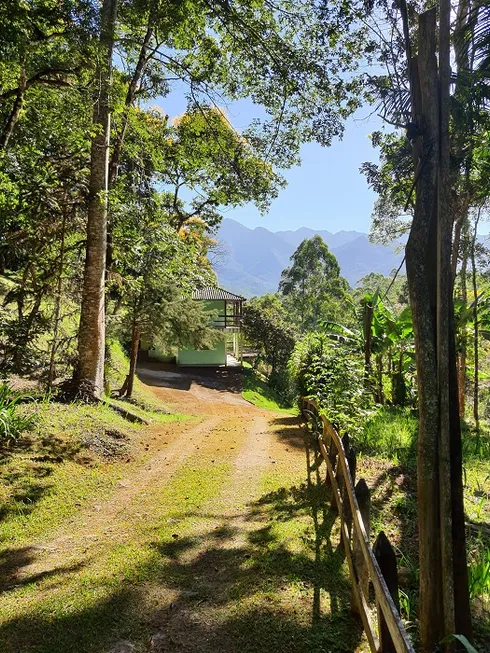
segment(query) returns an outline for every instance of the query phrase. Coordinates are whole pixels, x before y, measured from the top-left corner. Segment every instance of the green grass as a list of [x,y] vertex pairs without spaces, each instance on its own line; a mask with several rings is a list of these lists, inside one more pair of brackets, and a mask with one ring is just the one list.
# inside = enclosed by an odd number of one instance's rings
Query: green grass
[[322,507],[327,500],[323,484],[317,486],[313,473],[310,484],[298,475],[298,471],[281,466],[274,471],[266,473],[261,480],[259,498],[252,502],[249,509],[255,523],[248,536],[241,576],[233,591],[234,600],[227,617],[227,630],[232,634],[234,645],[243,653],[280,652],[311,653],[362,650],[362,631],[350,615],[349,575],[342,552],[337,548],[339,537],[338,520]]
[[366,419],[362,425],[361,435],[357,444],[360,451],[370,455],[377,455],[398,460],[400,456],[414,451],[418,424],[417,416],[409,409],[390,407],[384,407],[379,409]]
[[172,561],[174,551],[187,548],[200,506],[217,496],[231,468],[224,464],[203,465],[198,469],[192,463],[183,466],[163,491],[159,489],[144,496],[143,507],[152,511],[152,520],[145,520],[138,526],[132,525],[131,537],[123,542],[116,542],[105,549],[98,547],[96,558],[85,560],[81,567],[60,565],[53,575],[49,574],[10,592],[0,599],[0,650],[5,653],[87,653],[103,650],[117,638],[148,638],[146,615],[156,608],[154,603],[156,588],[163,582],[170,587],[179,582],[178,574]]
[[[62,553],[51,571],[39,573],[28,567],[26,577],[0,596],[0,650],[4,653],[88,653],[109,651],[114,642],[126,639],[135,644],[135,652],[144,653],[154,632],[165,631],[166,650],[239,650],[243,653],[317,653],[365,650],[361,630],[350,614],[348,574],[342,552],[338,548],[338,521],[323,512],[324,488],[307,483],[303,452],[277,460],[271,470],[256,477],[252,486],[248,474],[242,475],[221,449],[201,449],[199,455],[187,460],[166,484],[158,483],[133,494],[131,505],[123,506],[113,523],[106,523],[101,513],[100,529],[113,528],[110,536],[101,537],[79,556]],[[50,526],[44,537],[74,532],[85,520],[85,515],[77,517],[71,510],[90,506],[89,501],[109,496],[125,465],[114,463],[89,468],[86,478],[73,476],[75,464],[60,463],[63,474],[55,472],[49,501],[42,498],[34,511],[25,515],[24,525],[11,533],[14,537],[0,554],[0,565],[20,556],[36,558],[38,553],[29,549],[41,515]],[[234,489],[225,489],[230,478]],[[57,555],[51,547],[48,556]]]
[[[130,456],[135,443],[143,436],[144,428],[129,422],[105,405],[89,405],[77,403],[66,405],[46,401],[39,404],[34,403],[20,406],[34,421],[33,430],[22,440],[2,450],[0,460],[0,542],[20,544],[42,535],[61,522],[76,513],[84,505],[95,498],[103,498],[111,492],[115,484],[125,472],[125,462]],[[157,414],[159,421],[171,422],[184,416]]]
[[289,407],[282,404],[278,396],[257,374],[248,364],[244,363],[244,389],[242,393],[242,397],[257,407],[281,413],[290,414],[297,414],[299,410],[295,407]]

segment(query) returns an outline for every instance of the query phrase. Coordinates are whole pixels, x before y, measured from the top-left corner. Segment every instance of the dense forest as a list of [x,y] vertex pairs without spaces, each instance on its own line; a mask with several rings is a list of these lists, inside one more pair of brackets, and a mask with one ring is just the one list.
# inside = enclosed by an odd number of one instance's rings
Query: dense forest
[[[490,457],[490,298],[489,253],[478,233],[489,207],[489,146],[490,6],[487,2],[431,3],[261,0],[229,2],[225,0],[18,0],[0,5],[0,408],[0,445],[7,465],[2,476],[2,499],[22,512],[31,495],[21,495],[31,477],[9,466],[13,447],[29,447],[26,434],[65,432],[57,421],[61,405],[97,420],[109,407],[143,422],[142,411],[156,412],[135,378],[140,340],[167,351],[180,345],[209,348],[217,337],[201,304],[191,299],[193,290],[218,284],[210,260],[219,247],[215,237],[224,210],[251,203],[264,215],[285,184],[284,171],[300,162],[300,146],[311,141],[326,146],[343,133],[346,119],[367,104],[384,119],[388,129],[370,134],[380,163],[364,162],[360,172],[377,195],[370,236],[378,243],[406,242],[404,264],[388,278],[368,274],[352,288],[342,277],[337,261],[319,236],[302,242],[283,271],[277,294],[250,299],[243,315],[243,331],[253,356],[253,370],[245,369],[245,382],[289,409],[300,396],[313,396],[340,432],[349,432],[367,459],[391,461],[397,479],[409,478],[410,491],[398,509],[414,536],[399,551],[410,571],[401,591],[402,614],[422,652],[488,642],[490,603],[489,461]],[[257,117],[239,131],[233,125],[228,107],[244,102],[256,108]],[[171,119],[165,104],[182,106],[180,116]],[[378,510],[381,524],[391,524],[389,511]]]

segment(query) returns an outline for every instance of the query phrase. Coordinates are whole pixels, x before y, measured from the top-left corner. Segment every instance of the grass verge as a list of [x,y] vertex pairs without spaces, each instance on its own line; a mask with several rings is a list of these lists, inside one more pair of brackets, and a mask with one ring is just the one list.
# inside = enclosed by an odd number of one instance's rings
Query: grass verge
[[295,407],[290,407],[284,406],[278,396],[257,374],[251,367],[244,364],[243,378],[244,388],[242,394],[243,398],[257,407],[285,414],[297,414],[299,410]]

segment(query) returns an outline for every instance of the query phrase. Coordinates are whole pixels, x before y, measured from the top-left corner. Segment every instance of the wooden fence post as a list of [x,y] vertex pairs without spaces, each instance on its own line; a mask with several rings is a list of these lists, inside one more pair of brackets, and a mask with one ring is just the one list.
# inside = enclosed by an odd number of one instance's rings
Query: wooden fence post
[[[382,530],[378,535],[373,548],[374,555],[378,563],[388,589],[399,612],[397,561],[394,550],[385,534]],[[396,653],[396,649],[390,634],[378,602],[377,606],[379,641],[380,644],[379,653]]]
[[[342,498],[344,506],[345,521],[349,534],[349,538],[351,538],[352,528],[352,511],[346,488],[346,484],[344,481]],[[354,489],[357,463],[357,456],[354,447],[350,446],[346,452],[346,456],[348,465],[352,480],[352,486]]]
[[[354,534],[353,541],[353,560],[357,575],[358,584],[367,603],[369,599],[369,574],[359,541],[358,535]],[[370,538],[370,519],[371,499],[369,487],[364,479],[360,479],[355,488],[355,493],[367,537]],[[353,589],[351,593],[351,610],[358,615],[361,611],[357,603],[356,593]]]
[[[329,435],[329,441],[327,451],[328,449],[328,457],[332,470],[335,470],[335,468],[337,457],[337,449],[333,438]],[[331,480],[327,470],[326,480],[326,484],[327,488],[331,488],[332,486]],[[332,503],[330,508],[336,510],[336,503],[334,508],[332,508]],[[333,499],[331,500],[335,503]]]
[[[344,476],[341,465],[337,461],[337,465],[335,471],[335,477],[338,487],[341,500],[343,500],[345,493],[345,481]],[[344,450],[347,454],[350,448],[350,441],[348,433],[345,433],[342,438],[342,442]],[[332,493],[330,508],[333,512],[338,512],[338,509],[334,493]],[[341,453],[335,452],[335,457],[340,456]]]

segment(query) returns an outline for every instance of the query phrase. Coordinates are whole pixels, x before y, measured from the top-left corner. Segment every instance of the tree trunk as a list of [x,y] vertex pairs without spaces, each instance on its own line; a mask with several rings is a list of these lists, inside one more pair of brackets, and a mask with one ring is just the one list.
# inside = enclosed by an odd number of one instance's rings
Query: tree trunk
[[27,80],[23,61],[21,61],[21,66],[18,89],[12,109],[7,119],[0,135],[0,149],[6,149],[9,141],[19,117],[23,106],[26,88]]
[[370,386],[372,379],[371,353],[372,349],[372,325],[374,309],[372,303],[366,301],[364,304],[363,318],[364,340],[364,384],[366,389]]
[[422,653],[430,653],[444,635],[443,609],[441,595],[442,580],[441,574],[438,458],[439,406],[438,398],[436,336],[436,237],[437,225],[436,182],[438,153],[438,85],[435,30],[436,26],[436,10],[432,9],[419,16],[419,56],[412,61],[411,83],[413,119],[424,126],[422,141],[413,145],[423,152],[417,184],[414,217],[406,249],[407,276],[413,317],[419,401],[419,426],[417,471],[419,538],[420,592],[419,604],[421,649]]
[[66,227],[67,215],[66,197],[65,196],[63,209],[62,228],[60,248],[60,259],[56,293],[53,336],[51,347],[49,369],[48,374],[47,387],[51,391],[55,375],[55,360],[58,343],[58,336],[61,312],[61,304],[63,277],[63,272],[65,248]]
[[130,366],[127,381],[126,397],[131,398],[132,396],[138,356],[139,345],[141,334],[141,330],[139,325],[136,321],[133,324],[131,344],[130,361]]
[[[465,414],[465,402],[466,370],[467,348],[465,325],[464,322],[461,326],[461,337],[458,370],[458,382],[459,410],[460,418],[463,419]],[[462,261],[460,277],[461,277],[461,298],[465,307],[467,304],[467,279],[468,257],[467,218],[465,216],[464,224],[462,228],[463,235],[462,244]]]
[[101,58],[97,70],[99,81],[98,95],[95,100],[93,125],[97,132],[92,141],[87,230],[87,240],[78,347],[79,359],[76,380],[78,388],[87,399],[98,399],[103,392],[105,340],[105,276],[107,230],[108,188],[108,170],[110,131],[110,95],[112,60],[117,10],[117,0],[104,0],[101,12]]
[[[456,413],[457,424],[452,424],[451,405],[451,385],[453,378],[450,356],[450,326],[454,321],[454,314],[452,298],[453,288],[453,280],[451,260],[452,247],[453,216],[451,208],[450,149],[450,94],[451,72],[450,55],[451,7],[450,0],[440,0],[439,47],[439,153],[437,209],[438,214],[437,289],[437,353],[439,408],[439,483],[441,539],[442,593],[445,635],[455,633],[455,604],[453,548],[451,466],[451,437],[460,437],[459,428],[459,409]],[[454,372],[454,380],[457,387],[457,372],[455,367]]]
[[477,272],[475,256],[475,249],[478,225],[480,217],[481,209],[479,209],[475,223],[471,249],[472,283],[474,296],[473,307],[473,314],[474,330],[473,334],[474,356],[474,369],[473,392],[473,412],[477,434],[479,431],[479,333],[478,310],[478,299]]
[[439,77],[436,58],[436,8],[424,12],[419,18],[418,57],[411,62],[411,87],[413,118],[422,128],[422,135],[414,145],[414,153],[422,151],[418,177],[414,218],[406,250],[407,273],[413,317],[419,397],[418,483],[420,587],[419,605],[421,648],[423,653],[432,652],[444,635],[454,633],[471,634],[465,547],[461,445],[452,298],[451,235],[448,125],[449,113],[449,6],[446,0],[441,9],[440,40],[441,64]]

